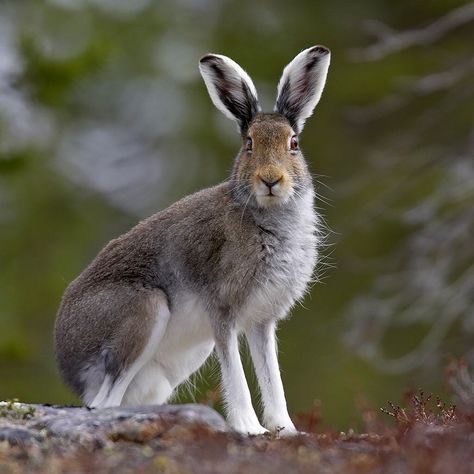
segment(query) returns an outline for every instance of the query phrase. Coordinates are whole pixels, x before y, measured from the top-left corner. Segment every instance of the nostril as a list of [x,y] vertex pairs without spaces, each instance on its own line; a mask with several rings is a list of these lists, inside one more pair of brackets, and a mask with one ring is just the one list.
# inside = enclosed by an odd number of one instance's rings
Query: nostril
[[270,181],[263,179],[261,176],[260,179],[267,187],[271,189],[274,186],[279,182],[281,181],[282,177],[279,178],[273,181]]

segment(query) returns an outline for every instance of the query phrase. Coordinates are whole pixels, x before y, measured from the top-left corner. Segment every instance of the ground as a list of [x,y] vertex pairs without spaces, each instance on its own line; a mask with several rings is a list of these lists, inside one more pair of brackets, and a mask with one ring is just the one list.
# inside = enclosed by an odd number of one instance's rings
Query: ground
[[410,406],[405,409],[391,405],[384,413],[365,412],[367,433],[321,432],[314,413],[299,417],[300,427],[311,432],[288,438],[280,435],[250,437],[231,432],[219,414],[206,405],[192,404],[89,410],[85,408],[22,404],[17,402],[0,402],[0,473],[32,472],[53,474],[66,472],[83,473],[146,473],[151,472],[178,473],[346,473],[474,473],[474,419],[421,394],[412,395]]

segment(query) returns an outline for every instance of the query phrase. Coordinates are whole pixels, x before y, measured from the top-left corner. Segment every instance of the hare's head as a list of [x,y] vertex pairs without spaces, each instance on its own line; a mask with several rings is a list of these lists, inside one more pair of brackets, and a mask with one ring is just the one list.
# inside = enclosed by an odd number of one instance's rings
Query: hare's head
[[229,58],[221,55],[211,54],[204,56],[200,61],[200,70],[214,105],[228,117],[237,122],[242,138],[242,147],[236,160],[232,176],[232,181],[236,196],[250,206],[267,207],[279,206],[288,202],[293,196],[296,200],[306,189],[311,187],[311,178],[299,146],[299,136],[306,120],[312,113],[322,94],[330,61],[330,51],[322,46],[315,46],[301,52],[285,68],[278,86],[277,97],[274,113],[262,113],[258,101],[256,89],[248,74],[236,63]]

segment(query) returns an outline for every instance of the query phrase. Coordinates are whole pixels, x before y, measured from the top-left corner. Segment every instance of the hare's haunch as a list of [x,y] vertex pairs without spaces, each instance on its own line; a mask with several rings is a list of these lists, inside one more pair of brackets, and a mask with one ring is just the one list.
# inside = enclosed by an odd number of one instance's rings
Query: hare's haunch
[[236,159],[230,180],[187,197],[141,222],[127,233],[108,243],[87,268],[69,286],[64,295],[55,325],[55,349],[60,369],[67,382],[91,408],[131,404],[163,404],[169,399],[175,388],[201,367],[214,349],[219,359],[228,420],[232,427],[243,433],[256,434],[264,432],[253,408],[239,353],[238,336],[243,331],[248,341],[263,400],[263,425],[270,430],[282,430],[281,434],[292,434],[295,428],[288,414],[278,363],[275,333],[278,321],[286,317],[293,304],[304,296],[316,262],[318,239],[312,179],[298,144],[298,136],[321,96],[330,62],[330,51],[321,45],[301,51],[284,70],[279,85],[274,113],[261,113],[255,88],[247,72],[226,56],[210,54],[201,58],[199,67],[213,102],[225,115],[237,122],[242,138],[242,147]]

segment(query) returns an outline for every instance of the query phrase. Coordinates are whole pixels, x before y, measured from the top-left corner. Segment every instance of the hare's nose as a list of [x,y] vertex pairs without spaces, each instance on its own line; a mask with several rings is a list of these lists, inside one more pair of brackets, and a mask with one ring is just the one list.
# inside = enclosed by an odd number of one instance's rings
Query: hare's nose
[[260,180],[270,189],[274,186],[281,181],[282,177],[279,178],[273,181],[269,181],[264,179],[261,177],[260,176]]

